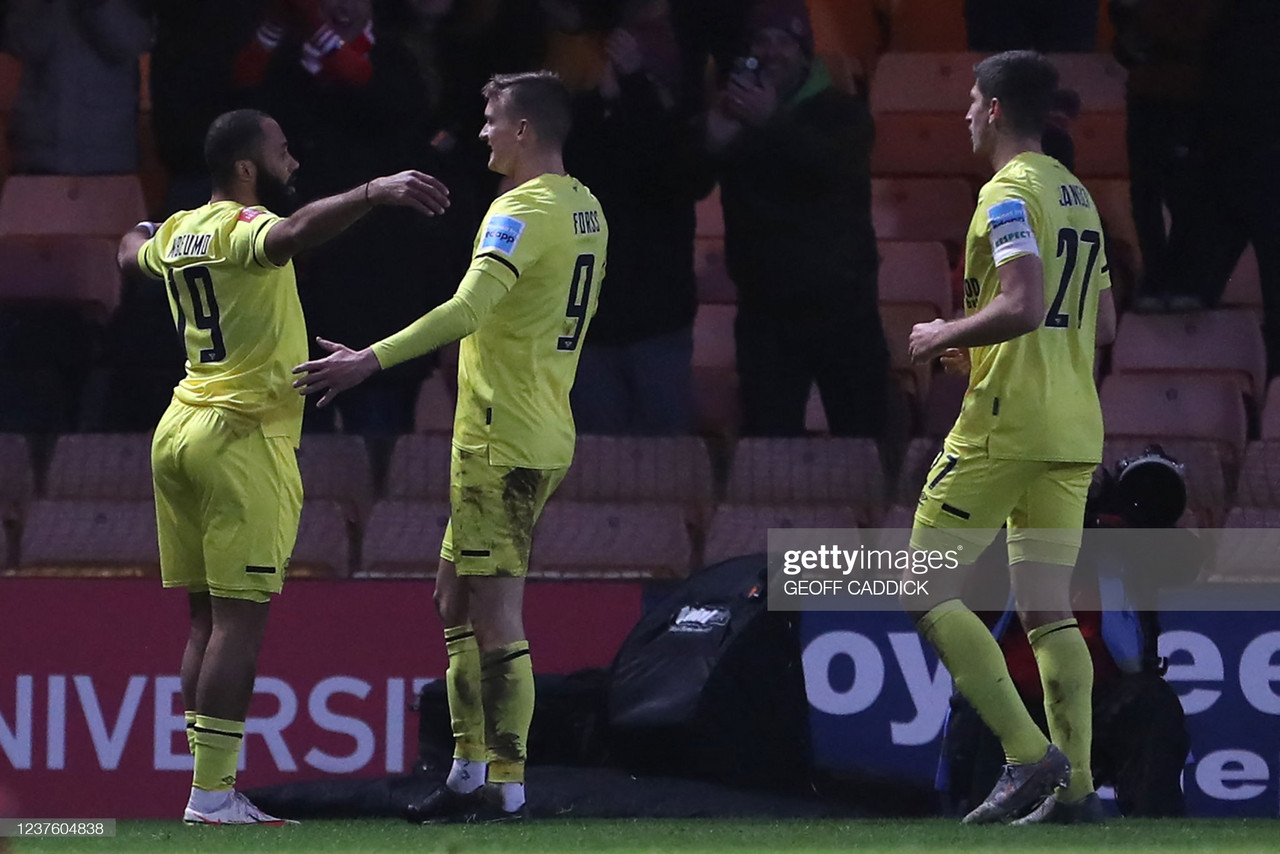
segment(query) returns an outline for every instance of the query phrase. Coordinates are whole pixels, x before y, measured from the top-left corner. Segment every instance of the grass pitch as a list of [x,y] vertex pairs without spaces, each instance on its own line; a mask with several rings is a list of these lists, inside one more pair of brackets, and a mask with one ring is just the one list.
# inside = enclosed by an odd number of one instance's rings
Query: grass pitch
[[41,852],[150,852],[212,854],[267,851],[276,852],[479,852],[724,852],[733,851],[800,852],[998,852],[1002,854],[1061,852],[1202,852],[1280,852],[1280,820],[1118,820],[1104,826],[1015,828],[1009,827],[965,827],[952,820],[897,820],[749,821],[716,819],[694,820],[536,820],[524,825],[415,827],[395,820],[311,821],[289,828],[224,828],[188,827],[173,821],[119,821],[116,837],[109,839],[11,839],[13,854]]

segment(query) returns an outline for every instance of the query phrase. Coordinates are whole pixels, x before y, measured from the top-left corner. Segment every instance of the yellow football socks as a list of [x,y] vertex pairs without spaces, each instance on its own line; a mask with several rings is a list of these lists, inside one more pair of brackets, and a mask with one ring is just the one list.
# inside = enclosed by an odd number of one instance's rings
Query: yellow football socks
[[482,691],[485,714],[485,738],[488,749],[488,780],[492,783],[523,783],[527,739],[534,708],[535,686],[528,641],[521,640],[482,654]]
[[918,627],[922,635],[931,642],[952,677],[957,688],[1002,742],[1008,763],[1023,764],[1042,760],[1049,742],[1030,716],[1010,677],[1001,649],[983,622],[959,600],[948,600],[933,608],[920,619]]
[[1027,632],[1028,639],[1035,656],[1044,691],[1044,708],[1051,738],[1071,762],[1072,770],[1069,786],[1058,795],[1065,802],[1077,801],[1094,791],[1090,767],[1092,731],[1092,701],[1093,667],[1087,646],[1079,630],[1077,620],[1072,618],[1047,624]]

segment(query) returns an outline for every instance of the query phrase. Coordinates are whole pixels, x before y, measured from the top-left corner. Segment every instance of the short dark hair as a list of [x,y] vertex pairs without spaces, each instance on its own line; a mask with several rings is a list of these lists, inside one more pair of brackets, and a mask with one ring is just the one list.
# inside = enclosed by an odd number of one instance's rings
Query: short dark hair
[[212,122],[206,135],[204,148],[205,158],[214,188],[227,189],[234,179],[235,162],[246,159],[256,159],[260,152],[264,135],[263,122],[270,117],[261,111],[250,109],[239,109],[222,114]]
[[491,101],[501,98],[504,109],[514,118],[528,120],[536,130],[540,139],[557,146],[563,145],[571,128],[571,108],[568,90],[557,74],[551,71],[542,70],[514,74],[496,75],[483,87],[482,96]]
[[1008,124],[1009,130],[1020,135],[1039,137],[1043,132],[1058,86],[1058,72],[1051,62],[1038,52],[1027,50],[1003,52],[982,60],[974,69],[978,91],[988,101],[994,98],[999,100],[1003,117]]

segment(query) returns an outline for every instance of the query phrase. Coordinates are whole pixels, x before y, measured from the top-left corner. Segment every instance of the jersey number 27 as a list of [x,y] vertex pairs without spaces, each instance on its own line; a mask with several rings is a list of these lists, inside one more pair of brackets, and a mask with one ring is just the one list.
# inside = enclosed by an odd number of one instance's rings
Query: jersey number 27
[[1079,232],[1071,228],[1061,228],[1058,234],[1057,257],[1061,259],[1065,255],[1061,280],[1055,297],[1047,312],[1044,325],[1053,328],[1068,328],[1070,324],[1070,303],[1066,312],[1062,311],[1064,301],[1075,274],[1081,243],[1088,245],[1089,251],[1078,296],[1076,326],[1080,326],[1082,322],[1090,280],[1103,242],[1100,233],[1094,230]]

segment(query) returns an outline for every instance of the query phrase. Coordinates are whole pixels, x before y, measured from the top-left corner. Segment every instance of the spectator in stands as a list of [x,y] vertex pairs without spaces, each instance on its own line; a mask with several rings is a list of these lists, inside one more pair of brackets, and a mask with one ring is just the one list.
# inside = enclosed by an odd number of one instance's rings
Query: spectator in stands
[[866,103],[835,88],[822,63],[813,57],[813,36],[805,5],[799,0],[765,0],[754,7],[749,20],[749,49],[715,97],[706,119],[707,146],[716,159],[725,219],[727,268],[739,292],[735,332],[745,435],[802,435],[810,386],[816,380],[833,435],[880,436],[885,416],[889,359],[878,309],[877,284],[878,256],[870,209],[870,154],[874,132]]
[[10,0],[6,14],[4,50],[22,60],[23,68],[9,129],[14,172],[23,173],[86,174],[132,173],[138,170],[139,56],[150,47],[152,26],[140,0]]
[[1025,0],[965,0],[964,9],[970,49],[977,52],[992,53],[1020,49],[1034,49],[1042,53],[1063,52],[1092,52],[1096,47],[1100,0],[1052,0],[1048,2],[1029,2]]
[[610,272],[588,342],[584,344],[572,397],[575,422],[583,433],[674,435],[689,433],[693,422],[691,375],[692,327],[697,301],[693,264],[696,198],[710,191],[710,171],[680,86],[680,58],[667,0],[632,0],[624,6],[623,23],[609,34],[606,45],[608,60],[599,86],[575,97],[574,129],[565,150],[567,168],[592,188],[610,217]]
[[1280,42],[1280,4],[1267,0],[1233,0],[1221,30],[1210,49],[1207,146],[1208,167],[1200,173],[1206,182],[1206,205],[1196,223],[1197,277],[1206,304],[1216,303],[1247,242],[1253,244],[1258,262],[1264,311],[1263,335],[1267,346],[1269,375],[1280,374],[1280,209],[1274,201],[1280,196],[1280,174],[1274,166],[1280,151],[1280,64],[1275,59],[1275,48]]
[[[1225,0],[1111,0],[1110,13],[1116,29],[1115,56],[1128,69],[1126,101],[1131,204],[1144,270],[1134,308],[1143,312],[1203,309],[1208,301],[1191,254],[1202,249],[1196,222],[1204,210],[1206,182],[1205,118],[1209,113],[1207,68],[1210,39],[1224,12]],[[1171,224],[1166,228],[1165,210]]]
[[[266,52],[262,28],[241,57],[238,78],[243,83],[257,78],[253,56],[267,52],[260,83],[248,96],[280,121],[305,167],[298,172],[298,197],[302,202],[322,197],[380,175],[411,168],[451,179],[430,143],[433,126],[424,82],[413,57],[399,39],[388,36],[373,15],[370,0],[323,0],[314,6],[288,5],[295,35],[316,27],[305,39],[282,37],[277,46]],[[452,216],[428,221],[404,211],[380,211],[314,253],[299,270],[301,296],[312,328],[321,336],[365,346],[402,327],[406,318],[423,314],[445,299],[467,265],[471,224]],[[423,359],[383,372],[336,404],[344,432],[382,439],[412,431],[419,386],[434,367],[434,359]],[[309,407],[305,429],[323,431],[335,429],[334,410]],[[353,291],[377,286],[377,298],[352,299]],[[466,194],[459,191],[456,204],[467,213]]]

